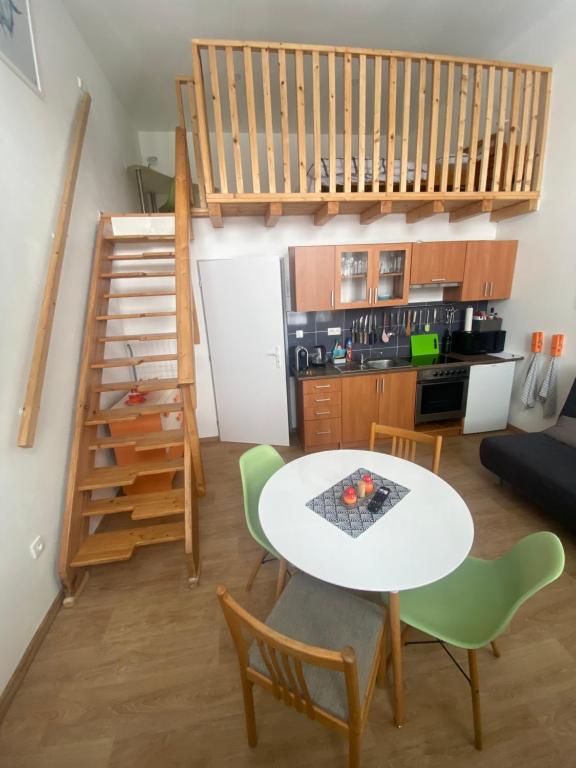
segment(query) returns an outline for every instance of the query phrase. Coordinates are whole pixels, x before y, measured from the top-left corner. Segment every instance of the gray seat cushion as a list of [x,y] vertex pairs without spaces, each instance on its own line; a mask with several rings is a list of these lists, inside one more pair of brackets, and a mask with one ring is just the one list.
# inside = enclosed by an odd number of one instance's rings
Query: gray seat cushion
[[[299,572],[292,577],[266,620],[266,625],[292,639],[328,650],[340,651],[346,646],[351,646],[356,652],[358,670],[360,701],[363,701],[373,663],[383,619],[383,608],[342,589],[338,588]],[[344,674],[305,664],[303,668],[305,680],[311,697],[315,704],[343,720],[348,719],[348,706]],[[267,668],[255,643],[252,643],[249,656],[250,666],[259,672],[269,677]]]

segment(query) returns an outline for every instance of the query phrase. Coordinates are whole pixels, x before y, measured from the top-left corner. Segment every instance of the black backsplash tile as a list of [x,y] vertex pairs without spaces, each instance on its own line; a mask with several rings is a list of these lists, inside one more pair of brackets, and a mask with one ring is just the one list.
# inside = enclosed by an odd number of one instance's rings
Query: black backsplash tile
[[[372,345],[362,342],[353,343],[353,352],[355,357],[359,357],[361,353],[381,357],[410,356],[410,337],[404,335],[407,312],[417,312],[416,328],[411,316],[412,333],[425,333],[424,326],[428,314],[430,333],[437,333],[440,341],[446,330],[462,330],[464,321],[465,309],[469,306],[473,306],[475,311],[488,309],[488,302],[484,301],[470,302],[426,302],[373,309],[365,308],[303,313],[287,312],[286,318],[289,347],[301,345],[311,350],[315,345],[324,344],[329,355],[338,337],[343,346],[350,333],[352,322],[368,316],[376,318],[376,341]],[[386,320],[386,329],[393,334],[387,344],[381,341],[384,316]],[[329,327],[341,327],[340,336],[328,336],[327,331]],[[446,323],[446,311],[451,308],[455,309],[452,324]],[[295,337],[295,330],[304,331],[304,336],[299,339]],[[432,322],[435,309],[437,316],[437,323]],[[420,326],[420,312],[422,308],[422,323]]]
[[301,330],[305,332],[310,332],[314,333],[316,330],[316,313],[312,312],[305,313],[287,312],[286,315],[286,321],[288,333],[291,333],[297,330]]

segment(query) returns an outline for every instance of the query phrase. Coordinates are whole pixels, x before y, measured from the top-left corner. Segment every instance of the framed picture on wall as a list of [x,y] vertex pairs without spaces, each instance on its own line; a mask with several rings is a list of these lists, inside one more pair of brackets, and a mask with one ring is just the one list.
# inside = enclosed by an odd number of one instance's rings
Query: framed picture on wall
[[8,66],[25,82],[39,94],[41,91],[36,52],[34,40],[29,0],[0,0],[0,59]]

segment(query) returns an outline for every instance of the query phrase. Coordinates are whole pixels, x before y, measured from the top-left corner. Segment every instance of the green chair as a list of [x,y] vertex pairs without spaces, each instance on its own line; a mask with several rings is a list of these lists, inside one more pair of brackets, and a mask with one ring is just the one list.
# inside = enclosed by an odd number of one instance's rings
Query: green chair
[[495,657],[501,656],[494,641],[508,625],[516,612],[527,599],[560,576],[564,567],[564,550],[558,537],[551,532],[539,532],[525,537],[503,556],[495,560],[484,560],[470,556],[453,572],[443,579],[423,587],[402,592],[400,596],[400,618],[408,625],[432,636],[437,640],[423,642],[439,642],[454,661],[444,642],[468,650],[469,676],[462,670],[471,687],[476,749],[482,749],[482,733],[477,656],[476,650],[490,644]]
[[243,489],[244,508],[247,526],[253,538],[264,551],[258,555],[258,560],[250,574],[246,588],[249,592],[261,565],[265,562],[267,557],[271,556],[279,560],[279,567],[276,591],[276,598],[281,594],[285,581],[287,564],[280,554],[276,552],[263,531],[258,514],[258,505],[262,489],[270,477],[284,465],[283,459],[273,447],[268,445],[260,445],[249,450],[240,457],[239,463]]

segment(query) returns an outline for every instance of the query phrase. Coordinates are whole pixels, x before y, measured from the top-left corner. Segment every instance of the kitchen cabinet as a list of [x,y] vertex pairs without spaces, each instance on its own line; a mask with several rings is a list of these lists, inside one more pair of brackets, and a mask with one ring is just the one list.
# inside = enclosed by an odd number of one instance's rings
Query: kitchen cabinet
[[377,375],[355,376],[345,379],[342,383],[342,443],[368,442],[372,422],[408,429],[414,428],[417,371],[404,371]]
[[483,432],[506,429],[507,425],[515,368],[515,361],[509,361],[502,363],[475,365],[471,366],[465,415],[463,427],[464,434]]
[[413,245],[410,276],[410,285],[420,285],[438,283],[462,283],[464,277],[467,243],[463,241],[448,241],[444,242],[427,242],[417,243]]
[[334,262],[334,282],[335,304],[336,308],[353,308],[378,307],[407,303],[412,249],[412,243],[394,243],[390,244],[336,246]]
[[323,449],[336,449],[340,447],[341,437],[341,380],[334,378],[327,378],[299,382],[297,394],[298,418],[298,429],[300,441],[304,451]]
[[414,429],[415,418],[416,384],[417,375],[416,370],[389,374],[381,376],[380,393],[378,415],[378,423],[381,424],[410,430]]
[[518,241],[495,241],[471,241],[467,243],[465,267],[463,280],[461,286],[444,289],[444,299],[451,301],[488,300],[508,299],[511,294]]
[[303,312],[330,310],[334,308],[334,246],[301,246],[289,248],[292,300],[292,311]]

